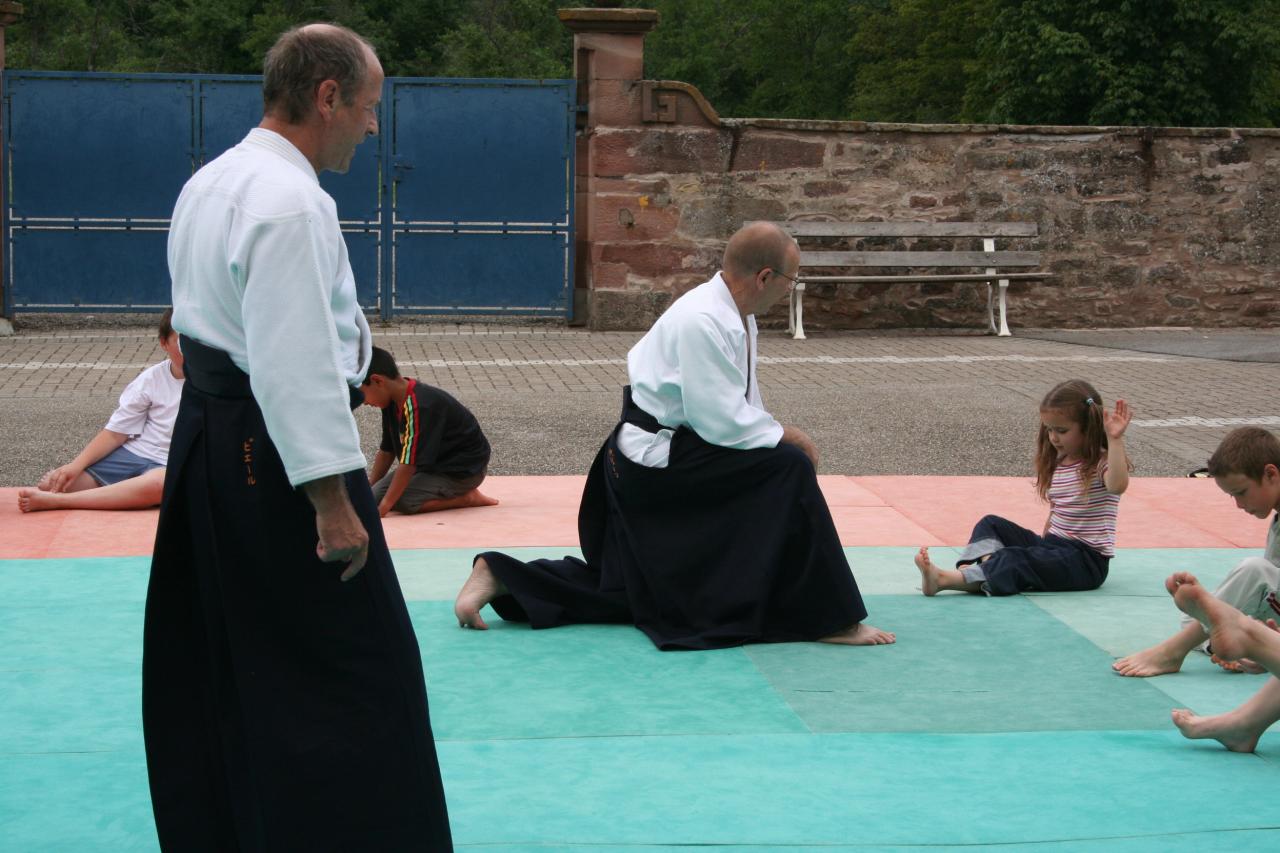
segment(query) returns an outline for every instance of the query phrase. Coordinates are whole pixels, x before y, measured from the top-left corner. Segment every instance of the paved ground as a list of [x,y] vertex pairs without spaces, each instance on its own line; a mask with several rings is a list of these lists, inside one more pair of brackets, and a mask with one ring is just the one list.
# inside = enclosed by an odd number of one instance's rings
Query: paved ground
[[[1027,475],[1040,397],[1058,380],[1079,376],[1096,383],[1107,402],[1124,395],[1136,409],[1129,447],[1140,476],[1178,476],[1202,465],[1222,435],[1237,423],[1280,427],[1280,407],[1272,402],[1280,380],[1280,338],[1271,332],[1125,330],[1118,332],[1028,332],[1009,339],[967,335],[815,333],[806,341],[793,341],[777,330],[761,335],[761,382],[766,403],[780,419],[809,431],[822,451],[822,473]],[[626,352],[639,333],[601,333],[550,325],[460,325],[437,323],[380,327],[375,338],[397,356],[406,372],[452,391],[477,413],[495,449],[493,474],[581,474],[617,416]],[[29,485],[51,465],[68,460],[103,425],[125,383],[160,356],[149,328],[35,329],[0,339],[0,431],[8,451],[0,462],[0,486]],[[377,440],[377,412],[363,408],[358,419],[370,455]]]

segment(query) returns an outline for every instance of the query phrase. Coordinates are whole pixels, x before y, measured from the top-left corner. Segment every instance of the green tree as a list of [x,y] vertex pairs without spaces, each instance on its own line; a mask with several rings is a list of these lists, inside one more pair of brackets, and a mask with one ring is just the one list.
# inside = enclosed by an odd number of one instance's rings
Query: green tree
[[652,78],[678,80],[695,84],[721,114],[733,116],[844,118],[846,95],[854,75],[854,60],[845,49],[862,9],[881,0],[665,0],[641,5],[660,11],[660,26],[646,38],[646,75]]
[[857,62],[857,71],[848,100],[848,113],[854,120],[940,123],[964,121],[965,90],[982,65],[974,48],[987,30],[995,0],[893,0],[875,8],[867,8],[847,49]]
[[967,95],[967,112],[992,121],[1053,124],[1206,125],[1274,125],[1280,117],[1280,2],[1273,0],[999,0],[1000,9],[981,47],[988,69],[972,80]]
[[25,4],[23,17],[6,31],[6,63],[8,67],[45,70],[74,70],[105,71],[135,61],[134,43],[136,35],[130,28],[146,15],[146,3],[141,0],[45,0]]
[[437,72],[442,76],[562,79],[572,75],[572,35],[558,20],[555,10],[563,4],[549,0],[472,0],[464,9],[458,24],[440,39],[440,58]]

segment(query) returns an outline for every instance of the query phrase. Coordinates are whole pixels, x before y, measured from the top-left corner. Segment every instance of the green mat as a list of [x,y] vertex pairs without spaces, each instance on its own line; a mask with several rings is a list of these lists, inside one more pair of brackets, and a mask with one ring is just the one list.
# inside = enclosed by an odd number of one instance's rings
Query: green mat
[[[1186,742],[1168,722],[1168,710],[1178,704],[1209,714],[1236,705],[1265,678],[1226,674],[1194,654],[1182,672],[1154,679],[1121,679],[1109,670],[1114,657],[1141,648],[1177,629],[1177,613],[1160,585],[1172,565],[1192,567],[1211,585],[1251,550],[1121,551],[1107,585],[1099,592],[992,599],[966,595],[921,596],[907,548],[847,549],[875,624],[898,632],[897,646],[863,649],[793,643],[700,653],[662,653],[630,626],[583,626],[538,632],[491,617],[489,632],[464,631],[453,621],[451,601],[475,550],[397,551],[396,560],[420,642],[456,841],[463,850],[672,850],[707,844],[730,850],[942,850],[997,843],[1007,850],[1176,851],[1267,849],[1280,840],[1270,807],[1280,783],[1280,735],[1266,735],[1256,755],[1231,755],[1213,741]],[[141,627],[148,559],[0,560],[0,833],[0,850],[130,851],[156,849],[140,730]],[[515,549],[522,558],[563,555],[556,549]],[[1195,791],[1177,794],[1179,779]]]

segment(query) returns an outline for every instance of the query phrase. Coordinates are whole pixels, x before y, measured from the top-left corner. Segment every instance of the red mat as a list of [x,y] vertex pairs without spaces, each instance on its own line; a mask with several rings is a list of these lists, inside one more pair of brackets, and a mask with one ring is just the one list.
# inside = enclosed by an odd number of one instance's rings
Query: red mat
[[[988,513],[1000,514],[1035,531],[1042,528],[1047,511],[1027,478],[965,477],[862,477],[820,476],[842,542],[847,546],[963,545],[976,518]],[[383,522],[391,548],[492,548],[526,546],[577,547],[576,513],[583,481],[581,476],[488,478],[482,490],[501,501],[498,507],[459,510],[415,516],[390,516]],[[1245,515],[1209,480],[1181,478],[1134,478],[1121,503],[1117,545],[1130,548],[1264,547],[1267,522]],[[157,512],[52,511],[24,515],[17,510],[17,488],[0,489],[0,559],[147,555],[151,552]]]

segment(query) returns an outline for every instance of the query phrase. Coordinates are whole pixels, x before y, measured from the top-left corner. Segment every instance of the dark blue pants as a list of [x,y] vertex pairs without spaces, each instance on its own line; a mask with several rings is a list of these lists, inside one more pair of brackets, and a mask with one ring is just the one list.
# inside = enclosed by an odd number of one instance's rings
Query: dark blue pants
[[1109,558],[1081,541],[1057,536],[1042,536],[998,516],[986,515],[975,525],[968,544],[957,563],[957,567],[976,564],[984,556],[990,556],[979,566],[986,576],[982,591],[998,596],[1015,594],[1021,592],[1081,591],[1099,588],[1107,578]]

